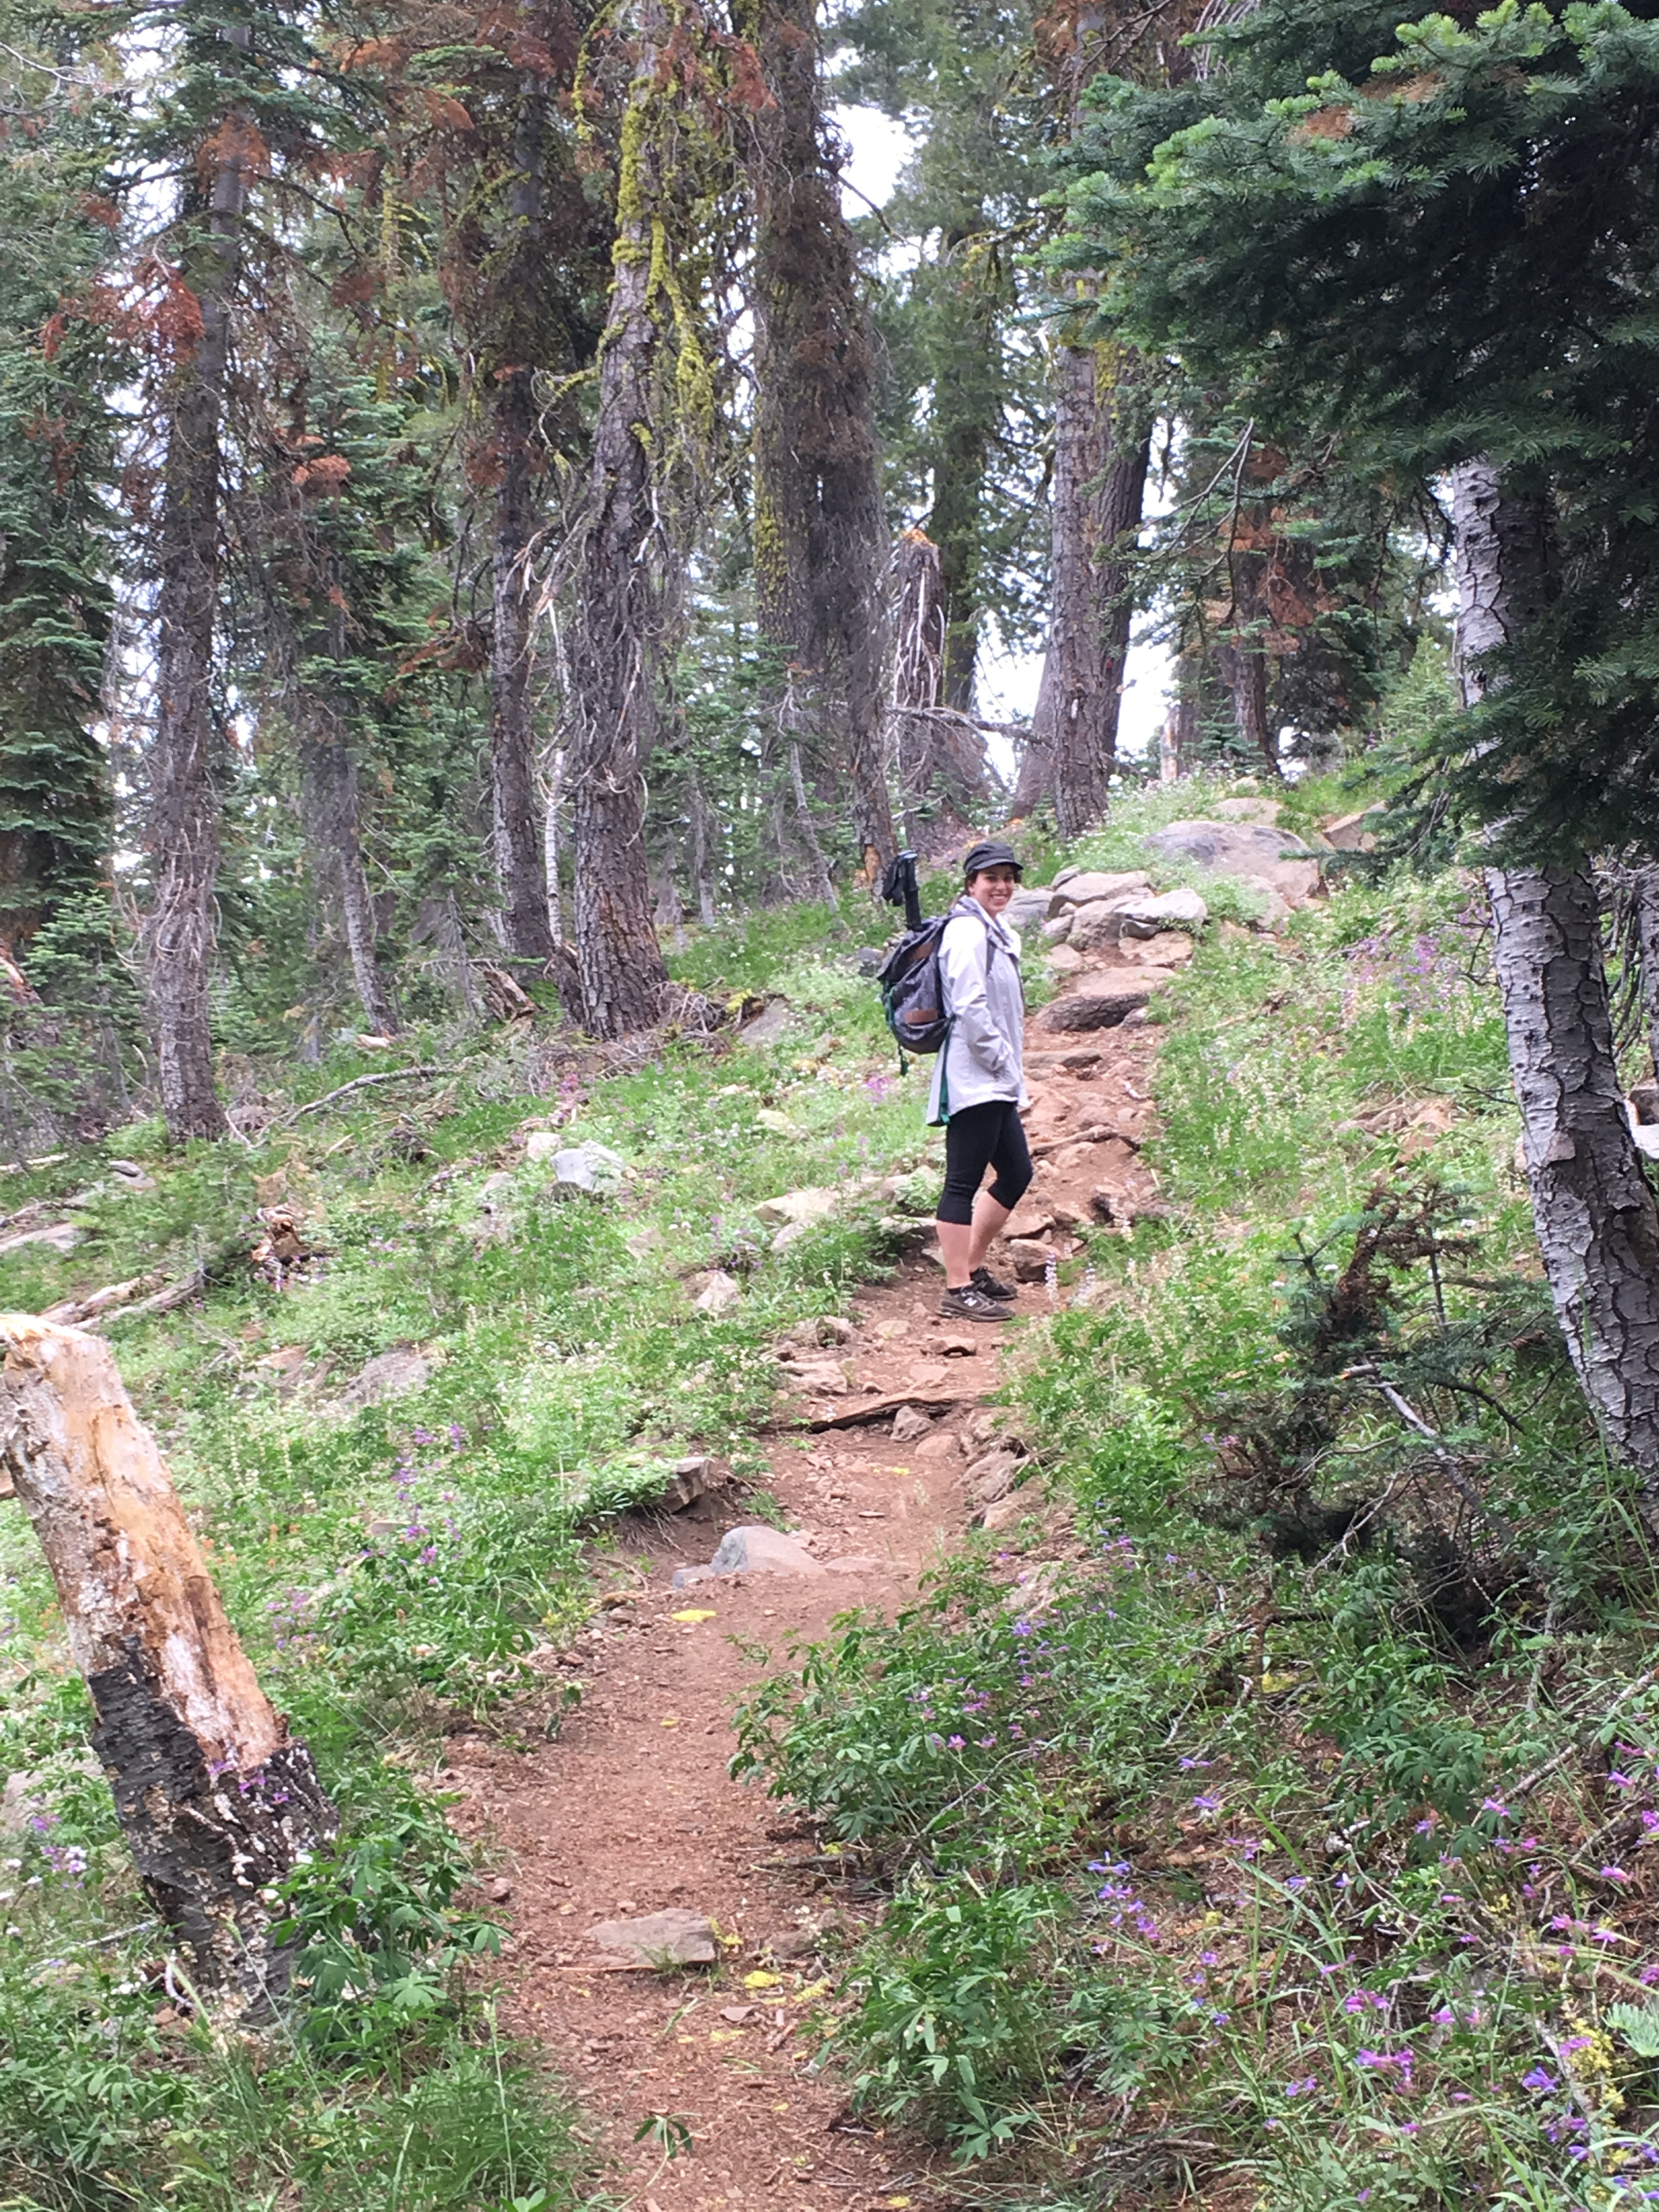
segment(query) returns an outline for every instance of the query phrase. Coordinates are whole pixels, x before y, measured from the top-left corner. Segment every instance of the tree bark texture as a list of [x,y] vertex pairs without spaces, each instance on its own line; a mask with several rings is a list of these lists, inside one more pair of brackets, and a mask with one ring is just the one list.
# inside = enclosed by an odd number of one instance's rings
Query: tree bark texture
[[[1613,1453],[1639,1470],[1650,1514],[1659,1501],[1659,1212],[1638,1159],[1620,1083],[1601,941],[1599,895],[1589,867],[1491,867],[1485,876],[1493,923],[1493,945],[1537,1234],[1553,1299],[1579,1380]],[[1466,702],[1476,702],[1499,676],[1484,658],[1518,638],[1550,599],[1551,515],[1543,502],[1508,498],[1497,468],[1477,459],[1458,465],[1452,482],[1459,603],[1456,658]]]
[[251,125],[234,110],[215,135],[219,154],[210,173],[205,207],[190,205],[198,188],[186,185],[186,214],[206,222],[185,263],[199,310],[202,331],[192,355],[176,368],[167,432],[158,549],[155,661],[156,714],[149,763],[149,795],[146,839],[155,886],[141,939],[161,1103],[170,1140],[222,1135],[228,1126],[215,1088],[209,1013],[209,987],[216,933],[213,906],[222,841],[210,684],[219,579],[222,411],[229,354],[231,297],[240,269],[241,224],[249,183]]
[[689,858],[697,902],[700,921],[704,927],[712,927],[718,919],[708,839],[708,810],[700,776],[694,763],[688,775]]
[[665,672],[678,639],[687,532],[659,458],[677,432],[659,390],[672,365],[672,301],[653,264],[653,230],[669,237],[676,212],[651,126],[652,107],[665,96],[656,81],[666,21],[659,0],[636,0],[632,23],[641,50],[624,126],[613,288],[603,347],[578,605],[572,631],[567,776],[571,804],[576,942],[586,1028],[595,1036],[615,1039],[658,1020],[666,974],[653,924],[653,894],[644,842],[645,769],[661,726]]
[[285,1990],[291,1963],[270,1936],[283,1910],[270,1887],[336,1833],[337,1819],[319,1786],[309,1753],[267,1700],[231,1626],[154,1440],[135,1415],[109,1348],[100,1338],[23,1316],[0,1318],[0,1459],[42,1545],[57,1589],[74,1658],[88,1683],[97,1717],[92,1742],[112,1784],[118,1817],[148,1896],[190,1953],[198,1979],[254,2011]]
[[1656,1077],[1659,1077],[1659,866],[1649,865],[1636,869],[1633,888],[1634,914],[1639,957],[1641,995],[1650,1049]]
[[1054,706],[1058,666],[1051,655],[1045,652],[1030,732],[1021,751],[1011,805],[1012,817],[1021,820],[1029,819],[1041,805],[1052,798],[1054,720]]
[[543,818],[543,864],[547,897],[548,927],[551,943],[557,947],[564,943],[563,902],[560,876],[561,817],[565,799],[566,763],[563,747],[554,748],[549,765],[546,801]]
[[882,751],[887,537],[876,441],[873,346],[859,291],[854,241],[841,212],[834,167],[825,147],[814,0],[759,0],[757,41],[766,82],[776,104],[755,119],[755,564],[760,629],[792,670],[797,691],[811,697],[845,773],[854,831],[866,877],[885,866],[897,848]]
[[301,763],[312,842],[331,874],[356,990],[368,1030],[376,1035],[395,1035],[400,1026],[387,981],[375,958],[376,927],[362,847],[360,782],[346,716],[331,702],[314,697],[301,703],[307,726],[301,737]]
[[1218,645],[1216,651],[1218,671],[1232,702],[1235,728],[1241,751],[1257,761],[1269,775],[1281,781],[1283,775],[1276,736],[1271,726],[1268,702],[1268,666],[1265,653],[1234,639]]
[[[492,568],[489,780],[494,854],[505,945],[514,956],[544,961],[552,951],[541,805],[536,772],[532,599],[528,559],[539,515],[532,458],[536,430],[532,371],[515,364],[504,372],[494,399],[499,479],[495,489]],[[520,198],[535,190],[539,171],[522,172],[514,193],[515,216]]]
[[1055,445],[1051,498],[1050,627],[1043,675],[1047,778],[1060,834],[1070,838],[1104,820],[1109,808],[1132,612],[1128,559],[1142,517],[1151,432],[1137,362],[1123,348],[1062,345],[1057,349]]
[[895,775],[908,844],[918,848],[922,837],[921,809],[942,803],[947,830],[966,826],[988,796],[985,739],[965,711],[956,709],[947,699],[950,641],[946,616],[943,550],[919,529],[901,535],[895,558],[895,643],[892,685]]
[[953,271],[954,282],[938,303],[945,320],[950,373],[936,376],[932,396],[933,426],[933,487],[927,534],[938,545],[945,626],[939,703],[968,715],[973,712],[981,616],[988,460],[1003,427],[1000,382],[1000,318],[1012,304],[1012,289],[1002,278],[1000,257],[983,243],[997,228],[995,219],[981,207],[971,209],[942,240],[941,260]]

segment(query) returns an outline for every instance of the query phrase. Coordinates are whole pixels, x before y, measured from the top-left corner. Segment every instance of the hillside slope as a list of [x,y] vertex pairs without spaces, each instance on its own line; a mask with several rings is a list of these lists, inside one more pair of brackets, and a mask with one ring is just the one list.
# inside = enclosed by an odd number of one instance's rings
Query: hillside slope
[[[1042,1073],[1035,1127],[1055,1154],[1077,1153],[1018,1224],[1047,1238],[1009,1333],[1009,1483],[974,1494],[958,1436],[994,1389],[992,1350],[931,1355],[921,1070],[901,1081],[844,922],[794,909],[693,940],[684,980],[779,1000],[757,1031],[661,1039],[650,1053],[426,1037],[410,1073],[318,1109],[276,1095],[244,1103],[244,1143],[166,1155],[154,1128],[20,1177],[6,1235],[70,1223],[76,1240],[3,1247],[6,1302],[36,1310],[151,1274],[200,1291],[173,1310],[105,1323],[210,1544],[229,1607],[274,1693],[311,1741],[348,1820],[341,1866],[308,1869],[295,1887],[313,1999],[296,2040],[228,2048],[191,2014],[87,1767],[85,1700],[20,1517],[0,1522],[7,1619],[0,1741],[9,1832],[8,1933],[0,1946],[0,2169],[9,2202],[406,2207],[550,2205],[601,2181],[619,2155],[639,2202],[962,2201],[1604,2204],[1643,2187],[1650,2162],[1655,1699],[1644,1641],[1651,1579],[1621,1481],[1600,1462],[1534,1278],[1499,1027],[1467,881],[1344,884],[1273,935],[1214,900],[1191,965],[1158,991],[1145,1025],[1080,1072]],[[709,1970],[594,1982],[586,1919],[684,1905],[738,1940]],[[877,1563],[842,1575],[668,1592],[726,1522],[790,1522],[833,1554]],[[822,1431],[805,1452],[794,1417],[901,1396],[950,1400],[904,1450],[866,1425]],[[801,2105],[711,2145],[695,2100],[799,2076]],[[1202,791],[1128,807],[1072,865],[1146,866],[1140,836]],[[691,1523],[655,1510],[687,1455],[726,1462],[735,1480]],[[851,2092],[860,2129],[832,2166],[793,2134],[809,2107],[823,2124]],[[804,1189],[835,1191],[836,1206],[782,1237],[764,1202]],[[557,1196],[558,1150],[596,1145],[597,1194]],[[313,1097],[393,1071],[348,1054],[319,1072]],[[545,2039],[591,2116],[574,2122],[538,2062]],[[748,1684],[730,1790],[720,1701]],[[805,1401],[779,1399],[778,1350],[793,1330]]]

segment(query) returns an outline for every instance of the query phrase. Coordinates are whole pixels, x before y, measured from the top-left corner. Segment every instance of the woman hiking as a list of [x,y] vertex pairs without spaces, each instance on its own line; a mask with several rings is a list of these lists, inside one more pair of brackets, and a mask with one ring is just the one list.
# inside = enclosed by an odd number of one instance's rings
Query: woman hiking
[[[937,1216],[937,1231],[946,1272],[946,1289],[939,1310],[947,1317],[979,1322],[1000,1322],[1017,1292],[992,1274],[984,1263],[989,1246],[1031,1182],[1033,1169],[1018,1109],[1029,1102],[1023,1079],[1024,1000],[1018,940],[1000,918],[1024,871],[1011,847],[996,840],[975,845],[964,858],[964,892],[953,904],[940,944],[939,965],[950,1028],[937,1061],[929,1097],[928,1121],[946,1127],[946,1175]],[[981,1188],[988,1167],[995,1172],[989,1188]]]

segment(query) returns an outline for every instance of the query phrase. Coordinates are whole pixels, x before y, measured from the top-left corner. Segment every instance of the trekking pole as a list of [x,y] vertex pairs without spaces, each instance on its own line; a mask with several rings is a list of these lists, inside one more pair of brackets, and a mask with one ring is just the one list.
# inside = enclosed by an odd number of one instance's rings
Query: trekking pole
[[905,908],[907,930],[920,930],[923,922],[917,872],[917,855],[913,850],[906,849],[898,854],[886,872],[882,884],[881,895],[886,902],[896,905],[902,902]]

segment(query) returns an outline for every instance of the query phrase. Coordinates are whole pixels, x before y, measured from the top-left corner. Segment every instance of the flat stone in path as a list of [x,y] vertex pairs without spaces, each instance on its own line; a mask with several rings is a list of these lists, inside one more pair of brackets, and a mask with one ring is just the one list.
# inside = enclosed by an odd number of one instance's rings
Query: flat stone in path
[[1149,980],[1129,985],[1114,985],[1075,991],[1054,1000],[1036,1018],[1036,1025],[1044,1030],[1063,1034],[1114,1027],[1121,1024],[1129,1013],[1146,1007],[1153,987]]
[[718,1947],[710,1922],[704,1916],[684,1908],[670,1908],[644,1917],[599,1923],[587,1932],[592,1943],[631,1966],[652,1968],[672,1965],[711,1964],[718,1958]]

